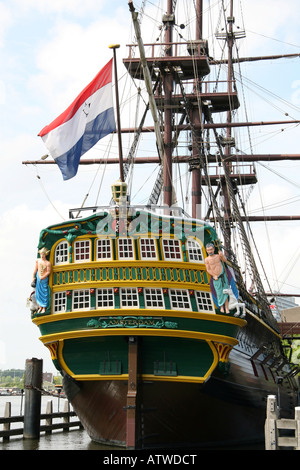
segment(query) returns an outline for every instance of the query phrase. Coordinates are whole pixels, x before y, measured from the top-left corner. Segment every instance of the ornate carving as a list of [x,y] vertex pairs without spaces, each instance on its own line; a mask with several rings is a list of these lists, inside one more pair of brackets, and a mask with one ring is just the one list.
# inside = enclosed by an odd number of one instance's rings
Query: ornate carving
[[97,319],[92,319],[88,321],[87,326],[89,328],[103,328],[101,329],[110,328],[168,328],[178,328],[178,323],[174,322],[166,321],[159,317],[151,317],[129,316],[121,317],[123,316],[118,316],[116,317],[105,317]]

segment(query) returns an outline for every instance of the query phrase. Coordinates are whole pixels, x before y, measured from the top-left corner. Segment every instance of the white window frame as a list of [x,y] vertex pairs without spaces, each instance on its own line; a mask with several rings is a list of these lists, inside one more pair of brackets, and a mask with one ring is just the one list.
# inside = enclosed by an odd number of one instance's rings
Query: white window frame
[[[72,310],[74,311],[85,310],[89,310],[91,305],[90,293],[89,289],[78,289],[80,290],[75,290],[73,291],[72,300]],[[85,304],[84,306],[80,306],[81,302]],[[76,302],[77,302],[79,306],[75,307]],[[87,302],[88,305],[86,305]]]
[[[96,307],[97,309],[101,309],[114,308],[115,303],[114,300],[114,289],[112,288],[102,288],[96,290]],[[102,295],[102,303],[105,303],[106,301],[106,305],[100,305],[99,302],[99,295]],[[107,300],[103,301],[103,296],[107,296]]]
[[[135,259],[134,242],[132,238],[124,237],[119,237],[118,240],[118,258],[124,260]],[[124,243],[124,245],[131,246],[131,250],[127,251],[131,256],[124,256],[124,252],[125,253],[122,247],[123,241]]]
[[[74,242],[74,262],[77,263],[82,263],[90,261],[91,257],[91,241],[89,240],[83,239],[85,240],[78,240]],[[86,256],[82,259],[77,259],[76,254],[76,250],[79,245],[80,247],[80,244],[85,244],[84,250],[84,254],[86,254],[86,250],[88,246],[88,257]]]
[[[112,260],[112,242],[110,238],[99,238],[97,239],[96,248],[96,256],[97,260]],[[108,254],[108,250],[107,252],[106,249],[109,245],[109,256],[106,256]],[[99,249],[100,247],[101,255],[104,254],[105,256],[99,256]],[[101,243],[104,242],[106,243]],[[104,247],[104,251],[103,249]]]
[[[150,259],[157,260],[158,258],[156,240],[157,239],[152,238],[142,237],[139,240],[140,251],[140,255],[141,259],[152,260]],[[148,247],[152,248],[153,246],[155,250],[149,249],[151,250],[147,250]],[[144,251],[143,248],[147,248]]]
[[[190,300],[189,291],[185,289],[169,289],[169,295],[171,307],[174,310],[191,310],[191,304]],[[186,304],[187,302],[188,306],[180,306],[179,304],[181,303]],[[174,295],[176,298],[176,300],[173,300]]]
[[65,313],[66,312],[67,302],[67,298],[66,291],[62,291],[58,292],[55,292],[53,295],[53,314],[61,313]]
[[[182,252],[181,245],[180,241],[176,238],[161,238],[162,247],[163,249],[164,259],[168,261],[182,261]],[[179,257],[170,257],[169,254],[171,253],[175,246],[179,246],[179,252],[178,250]],[[168,245],[168,250],[167,248]]]
[[[163,292],[161,288],[144,288],[144,298],[145,308],[154,309],[165,309],[165,305]],[[156,303],[160,303],[162,305],[155,305]],[[150,298],[146,298],[149,297],[150,295]]]
[[[204,262],[204,258],[201,244],[195,239],[193,238],[188,238],[186,242],[186,251],[188,252],[188,256],[189,262],[195,263],[199,263]],[[198,258],[199,255],[198,250],[200,251],[201,255],[201,259],[196,259],[194,258]]]
[[[64,241],[59,242],[55,249],[54,260],[54,264],[57,265],[64,264],[69,262],[69,244],[66,240],[62,240]],[[65,259],[61,260],[57,259],[60,257],[62,257]]]
[[[137,288],[133,287],[128,287],[130,288],[120,288],[120,307],[123,308],[139,308],[139,296]],[[129,296],[133,296],[131,300],[130,301]],[[129,304],[132,303],[132,305]]]
[[[198,310],[199,312],[208,313],[215,313],[215,311],[211,293],[206,291],[194,291],[196,301]],[[204,308],[206,303],[207,308]]]

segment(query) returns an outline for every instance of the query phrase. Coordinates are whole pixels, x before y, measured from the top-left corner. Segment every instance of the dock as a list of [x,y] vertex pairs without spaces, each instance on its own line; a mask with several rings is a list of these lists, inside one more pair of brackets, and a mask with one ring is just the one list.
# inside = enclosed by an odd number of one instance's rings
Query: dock
[[[71,418],[76,417],[76,413],[74,411],[70,411],[70,405],[68,401],[64,401],[64,408],[62,412],[53,412],[53,402],[51,399],[47,404],[46,413],[40,413],[39,418],[40,424],[39,429],[40,433],[43,432],[50,435],[55,430],[68,431],[72,428],[82,428],[81,422],[75,419],[71,421]],[[0,418],[0,425],[3,425],[0,431],[0,439],[7,441],[13,436],[24,436],[24,415],[14,416],[11,415],[11,402],[7,402],[5,407],[4,416]],[[19,428],[12,428],[12,423],[20,423]],[[43,420],[45,424],[41,424]],[[59,418],[60,422],[57,422]]]
[[295,407],[295,414],[294,419],[288,419],[280,418],[280,410],[277,403],[277,397],[274,395],[269,395],[267,401],[267,409],[265,425],[265,450],[300,450],[300,407]]
[[[25,378],[24,382],[25,392],[25,404],[24,415],[14,416],[11,415],[11,402],[7,402],[5,406],[4,417],[0,417],[0,424],[4,425],[0,433],[0,437],[4,440],[9,440],[11,436],[23,436],[24,439],[39,439],[41,432],[50,433],[55,430],[69,431],[71,428],[76,427],[82,428],[80,420],[76,419],[72,420],[71,418],[76,417],[76,413],[70,410],[70,403],[66,400],[64,404],[64,411],[53,412],[53,404],[52,400],[47,403],[46,413],[41,414],[41,397],[43,392],[42,387],[42,371],[43,361],[39,359],[33,358],[26,360]],[[12,427],[12,423],[20,423],[19,427]],[[44,420],[44,424],[40,423]]]

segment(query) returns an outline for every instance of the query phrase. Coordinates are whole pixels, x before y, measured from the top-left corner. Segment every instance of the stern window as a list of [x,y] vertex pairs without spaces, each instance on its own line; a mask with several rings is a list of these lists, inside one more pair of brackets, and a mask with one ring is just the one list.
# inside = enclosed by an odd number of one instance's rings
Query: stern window
[[141,258],[143,259],[147,259],[151,258],[153,259],[157,259],[157,254],[156,249],[155,240],[150,238],[141,238],[140,241],[140,248]]
[[119,238],[118,241],[118,247],[119,259],[132,259],[134,258],[134,254],[133,241],[131,238]]
[[97,308],[105,308],[114,307],[114,294],[113,289],[109,288],[107,289],[97,289]]
[[162,289],[156,288],[145,288],[144,291],[145,307],[148,308],[164,308],[164,301],[163,296]]
[[97,242],[97,259],[112,259],[111,239],[98,239]]
[[80,262],[89,261],[90,259],[90,240],[82,240],[80,241],[76,241],[74,245],[74,256],[75,262]]
[[165,259],[174,260],[181,260],[182,258],[181,253],[181,249],[179,240],[175,239],[167,238],[169,239],[162,239],[162,242],[164,254]]
[[73,310],[90,309],[90,293],[88,289],[84,289],[84,290],[73,291]]
[[68,242],[64,241],[58,244],[55,249],[54,264],[57,265],[68,262],[68,258],[69,246]]
[[188,239],[186,245],[188,253],[189,261],[192,262],[203,262],[203,255],[202,250],[200,245],[197,241],[192,239]]
[[137,288],[122,288],[121,290],[120,288],[120,293],[121,307],[139,307],[139,303],[138,296]]
[[53,300],[53,313],[58,313],[67,311],[66,310],[66,293],[65,291],[63,292],[58,292],[54,293]]
[[169,292],[171,303],[171,307],[174,309],[179,310],[177,309],[182,310],[186,309],[190,310],[191,308],[190,300],[189,295],[187,290],[180,290],[170,289]]
[[208,292],[195,291],[195,295],[197,303],[198,309],[199,311],[210,312],[214,312],[214,309],[211,294]]

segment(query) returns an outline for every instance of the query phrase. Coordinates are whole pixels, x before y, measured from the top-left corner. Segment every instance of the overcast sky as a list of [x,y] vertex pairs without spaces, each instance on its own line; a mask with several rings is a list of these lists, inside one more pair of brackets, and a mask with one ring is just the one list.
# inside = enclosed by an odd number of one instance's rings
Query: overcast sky
[[[125,71],[121,59],[127,55],[126,45],[131,41],[131,18],[126,0],[6,0],[0,2],[0,162],[1,167],[0,230],[1,288],[0,317],[0,368],[24,368],[26,358],[36,357],[44,359],[44,371],[54,371],[49,352],[39,340],[39,330],[31,322],[26,300],[31,291],[30,284],[34,265],[39,234],[42,228],[68,218],[68,209],[80,205],[88,192],[87,205],[93,205],[97,199],[102,173],[100,168],[96,186],[92,185],[96,167],[81,167],[76,178],[64,182],[55,164],[36,167],[22,165],[22,161],[38,159],[47,152],[37,133],[61,113],[107,62],[112,57],[107,45],[120,42],[121,47],[118,52],[118,68],[119,78]],[[240,56],[252,55],[300,53],[299,10],[297,0],[252,0],[235,2],[243,7],[242,15],[237,16],[241,29],[246,29],[247,37],[240,42]],[[300,93],[299,58],[269,62],[264,65],[260,62],[245,64],[243,72],[248,79],[244,84],[244,95],[250,101],[249,121],[299,119]],[[300,223],[260,224],[254,230],[273,288],[279,287],[283,292],[300,293],[299,255]],[[264,184],[253,190],[252,214],[261,214],[262,203],[266,208],[266,214],[299,214],[299,163],[278,162],[274,165],[256,166]],[[253,153],[299,153],[299,127],[293,126],[258,128],[252,131]],[[110,184],[116,179],[118,172],[109,168],[98,200],[99,204],[107,204]],[[91,158],[103,157],[105,147],[101,143],[89,153]],[[136,183],[135,191],[139,194],[133,202],[140,203],[143,198]],[[115,140],[111,151],[117,156],[117,144]],[[138,7],[144,2],[137,0],[134,5]],[[210,5],[222,3],[211,0]],[[162,3],[153,0],[150,4]]]

